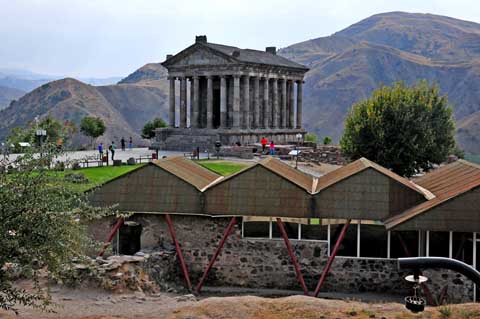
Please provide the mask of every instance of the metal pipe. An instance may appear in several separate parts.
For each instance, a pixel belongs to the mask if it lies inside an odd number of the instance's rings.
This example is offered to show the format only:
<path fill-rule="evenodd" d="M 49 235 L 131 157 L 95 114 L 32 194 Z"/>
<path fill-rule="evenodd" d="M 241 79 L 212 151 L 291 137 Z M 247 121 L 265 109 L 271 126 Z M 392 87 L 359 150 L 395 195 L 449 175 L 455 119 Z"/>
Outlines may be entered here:
<path fill-rule="evenodd" d="M 475 269 L 469 265 L 461 261 L 448 258 L 440 257 L 419 257 L 415 258 L 398 258 L 398 269 L 417 269 L 436 268 L 449 269 L 457 272 L 472 280 L 475 284 L 480 285 L 480 273 Z"/>
<path fill-rule="evenodd" d="M 205 282 L 207 276 L 209 272 L 217 258 L 223 246 L 231 231 L 233 227 L 236 223 L 236 218 L 234 217 L 233 216 L 225 231 L 223 235 L 223 237 L 209 263 L 203 274 L 202 279 L 201 277 L 200 281 L 196 287 L 196 293 L 199 294 L 204 282 Z"/>
<path fill-rule="evenodd" d="M 340 245 L 342 242 L 345 236 L 348 226 L 350 225 L 351 219 L 348 219 L 342 228 L 342 229 L 336 242 L 332 252 L 328 260 L 324 270 L 322 273 L 318 283 L 314 292 L 314 296 L 317 297 L 329 271 L 339 249 Z"/>
<path fill-rule="evenodd" d="M 294 253 L 288 238 L 288 236 L 283 225 L 281 218 L 277 218 L 277 222 L 280 231 L 284 240 L 288 253 L 289 254 L 295 269 L 297 277 L 301 285 L 304 292 L 304 295 L 309 295 L 308 290 L 308 288 L 307 288 L 296 257 Z"/>
<path fill-rule="evenodd" d="M 123 217 L 119 217 L 118 221 L 117 222 L 112 229 L 108 236 L 106 241 L 105 241 L 104 245 L 97 256 L 102 257 L 106 249 L 110 244 L 111 241 L 116 233 L 123 223 L 124 220 Z"/>
<path fill-rule="evenodd" d="M 192 287 L 187 267 L 186 266 L 184 258 L 174 230 L 173 224 L 172 222 L 169 214 L 165 215 L 166 220 L 169 230 L 172 241 L 173 240 L 177 254 L 179 258 L 180 263 L 188 289 L 191 291 Z"/>

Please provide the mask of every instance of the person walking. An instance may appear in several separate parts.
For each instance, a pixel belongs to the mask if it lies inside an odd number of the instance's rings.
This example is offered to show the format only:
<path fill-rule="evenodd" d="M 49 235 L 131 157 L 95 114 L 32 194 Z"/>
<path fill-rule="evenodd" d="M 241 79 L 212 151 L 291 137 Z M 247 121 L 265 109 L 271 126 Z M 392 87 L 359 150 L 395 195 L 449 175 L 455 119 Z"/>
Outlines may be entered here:
<path fill-rule="evenodd" d="M 112 162 L 114 161 L 114 157 L 116 148 L 116 146 L 113 140 L 111 144 L 109 147 L 110 153 L 111 151 L 111 156 Z"/>
<path fill-rule="evenodd" d="M 130 135 L 129 142 L 128 146 L 129 150 L 132 150 L 133 146 L 133 140 L 131 136 Z"/>
<path fill-rule="evenodd" d="M 126 142 L 123 136 L 121 139 L 121 147 L 122 151 L 125 151 Z"/>
<path fill-rule="evenodd" d="M 264 137 L 263 136 L 261 140 L 262 150 L 262 154 L 265 153 L 266 146 L 268 142 L 266 138 Z"/>
<path fill-rule="evenodd" d="M 272 140 L 269 147 L 270 151 L 270 155 L 272 155 L 272 157 L 275 153 L 275 145 L 273 141 L 274 140 Z"/>
<path fill-rule="evenodd" d="M 98 145 L 98 149 L 100 160 L 101 162 L 103 159 L 103 143 L 101 143 Z"/>

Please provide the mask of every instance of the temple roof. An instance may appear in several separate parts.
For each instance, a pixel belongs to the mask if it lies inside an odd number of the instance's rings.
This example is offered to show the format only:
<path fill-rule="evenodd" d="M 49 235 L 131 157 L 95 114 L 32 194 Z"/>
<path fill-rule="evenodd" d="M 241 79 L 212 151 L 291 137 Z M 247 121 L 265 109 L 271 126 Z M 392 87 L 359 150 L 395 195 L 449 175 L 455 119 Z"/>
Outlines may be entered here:
<path fill-rule="evenodd" d="M 303 65 L 292 61 L 284 57 L 277 55 L 275 47 L 267 48 L 268 51 L 264 51 L 249 49 L 243 49 L 233 46 L 211 43 L 206 41 L 206 37 L 202 36 L 197 38 L 196 42 L 192 45 L 178 53 L 172 56 L 171 55 L 167 56 L 167 60 L 162 63 L 162 65 L 168 68 L 182 62 L 182 60 L 203 49 L 203 51 L 207 50 L 213 55 L 222 60 L 226 64 L 230 63 L 239 64 L 252 64 L 290 68 L 291 68 L 305 72 L 309 69 Z M 203 58 L 201 63 L 206 63 Z M 201 37 L 201 41 L 197 39 Z M 219 64 L 217 59 L 216 64 Z"/>
<path fill-rule="evenodd" d="M 264 51 L 249 49 L 241 49 L 237 47 L 224 45 L 220 44 L 211 43 L 207 42 L 208 43 L 200 43 L 227 55 L 228 55 L 241 62 L 250 63 L 260 64 L 275 65 L 279 66 L 296 68 L 300 68 L 308 70 L 305 66 L 287 59 L 281 56 Z M 237 56 L 233 57 L 233 52 L 236 51 L 240 53 Z"/>

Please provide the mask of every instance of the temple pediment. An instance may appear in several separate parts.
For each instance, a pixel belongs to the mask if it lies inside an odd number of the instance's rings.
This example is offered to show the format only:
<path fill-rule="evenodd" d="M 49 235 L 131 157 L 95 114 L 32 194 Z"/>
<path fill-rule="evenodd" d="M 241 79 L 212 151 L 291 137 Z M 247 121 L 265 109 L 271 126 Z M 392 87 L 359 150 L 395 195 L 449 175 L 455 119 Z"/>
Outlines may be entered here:
<path fill-rule="evenodd" d="M 204 46 L 200 45 L 194 45 L 178 54 L 167 60 L 164 64 L 167 68 L 172 67 L 196 66 L 207 65 L 223 65 L 236 63 L 228 55 L 218 52 Z"/>

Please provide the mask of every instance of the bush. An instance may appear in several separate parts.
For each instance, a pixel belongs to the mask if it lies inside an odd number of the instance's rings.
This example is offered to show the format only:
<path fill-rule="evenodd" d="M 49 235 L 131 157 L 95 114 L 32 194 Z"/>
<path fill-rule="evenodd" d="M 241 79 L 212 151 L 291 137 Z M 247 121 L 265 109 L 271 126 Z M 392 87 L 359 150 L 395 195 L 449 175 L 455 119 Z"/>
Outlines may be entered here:
<path fill-rule="evenodd" d="M 308 142 L 312 142 L 317 143 L 318 141 L 317 135 L 313 133 L 307 133 L 305 136 L 304 141 Z"/>
<path fill-rule="evenodd" d="M 332 141 L 331 137 L 327 136 L 325 138 L 324 136 L 323 143 L 324 145 L 328 145 L 332 143 Z"/>

